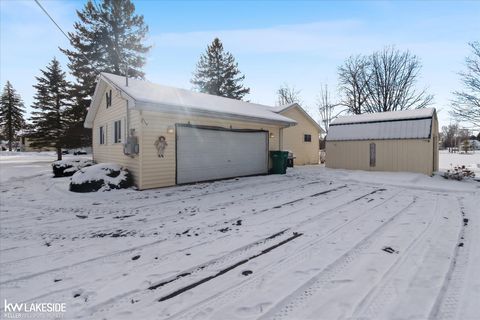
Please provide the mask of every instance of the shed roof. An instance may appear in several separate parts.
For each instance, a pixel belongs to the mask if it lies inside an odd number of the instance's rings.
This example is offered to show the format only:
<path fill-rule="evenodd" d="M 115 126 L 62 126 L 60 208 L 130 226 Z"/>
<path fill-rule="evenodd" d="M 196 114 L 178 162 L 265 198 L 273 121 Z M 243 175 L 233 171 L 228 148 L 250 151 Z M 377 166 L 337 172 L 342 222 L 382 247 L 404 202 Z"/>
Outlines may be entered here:
<path fill-rule="evenodd" d="M 274 123 L 285 126 L 296 125 L 295 121 L 272 111 L 270 106 L 268 106 L 207 94 L 195 92 L 183 89 L 166 86 L 142 80 L 134 79 L 128 79 L 128 86 L 126 86 L 126 80 L 124 76 L 120 76 L 108 73 L 101 73 L 99 77 L 98 83 L 103 81 L 122 91 L 133 104 L 132 108 L 142 110 L 158 111 L 224 118 L 232 118 L 242 120 L 248 120 L 260 122 Z M 99 104 L 94 95 L 85 123 L 85 127 L 91 127 Z M 99 88 L 99 84 L 97 84 L 96 95 Z"/>
<path fill-rule="evenodd" d="M 420 109 L 416 109 L 397 111 L 374 113 L 366 113 L 359 115 L 346 116 L 340 117 L 334 120 L 331 125 L 354 123 L 377 122 L 383 121 L 404 120 L 408 119 L 431 118 L 435 112 L 435 108 L 424 108 Z"/>
<path fill-rule="evenodd" d="M 327 137 L 328 141 L 366 140 L 403 139 L 430 139 L 432 122 L 435 112 L 434 108 L 423 109 L 389 112 L 370 114 L 365 114 L 338 118 L 330 125 Z"/>

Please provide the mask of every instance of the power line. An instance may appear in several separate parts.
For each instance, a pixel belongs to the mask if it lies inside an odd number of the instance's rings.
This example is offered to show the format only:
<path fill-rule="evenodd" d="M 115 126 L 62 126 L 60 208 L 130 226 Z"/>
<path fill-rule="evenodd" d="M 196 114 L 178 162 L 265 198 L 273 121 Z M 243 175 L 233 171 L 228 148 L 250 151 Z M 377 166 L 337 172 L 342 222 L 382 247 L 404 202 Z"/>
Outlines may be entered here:
<path fill-rule="evenodd" d="M 70 44 L 73 45 L 73 41 L 72 40 L 67 33 L 63 31 L 63 30 L 60 26 L 47 11 L 40 3 L 38 0 L 34 0 L 35 2 L 48 17 L 60 31 L 69 41 Z M 79 51 L 79 52 L 85 59 L 96 72 L 99 73 L 99 72 L 97 69 L 90 60 L 85 54 Z"/>
<path fill-rule="evenodd" d="M 60 31 L 69 41 L 71 44 L 72 42 L 72 40 L 70 38 L 63 30 L 46 10 L 39 2 L 38 0 L 35 0 L 36 3 L 55 25 Z"/>

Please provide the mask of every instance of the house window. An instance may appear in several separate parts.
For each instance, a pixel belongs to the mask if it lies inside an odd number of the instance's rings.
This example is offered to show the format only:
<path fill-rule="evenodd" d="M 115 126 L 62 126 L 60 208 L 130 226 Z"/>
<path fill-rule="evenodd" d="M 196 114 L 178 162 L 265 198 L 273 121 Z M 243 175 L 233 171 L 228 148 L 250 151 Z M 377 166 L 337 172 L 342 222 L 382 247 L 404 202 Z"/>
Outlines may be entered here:
<path fill-rule="evenodd" d="M 370 167 L 375 167 L 376 165 L 376 147 L 375 143 L 370 143 Z"/>
<path fill-rule="evenodd" d="M 112 102 L 112 92 L 110 89 L 107 93 L 106 91 L 106 107 L 109 108 L 107 107 L 111 106 Z"/>
<path fill-rule="evenodd" d="M 121 135 L 122 131 L 121 126 L 121 120 L 119 120 L 114 122 L 114 143 L 121 143 L 122 141 Z"/>
<path fill-rule="evenodd" d="M 99 143 L 100 145 L 105 144 L 105 130 L 103 126 L 102 126 L 100 127 L 99 128 Z"/>
<path fill-rule="evenodd" d="M 304 134 L 304 142 L 311 142 L 311 135 L 309 134 Z"/>

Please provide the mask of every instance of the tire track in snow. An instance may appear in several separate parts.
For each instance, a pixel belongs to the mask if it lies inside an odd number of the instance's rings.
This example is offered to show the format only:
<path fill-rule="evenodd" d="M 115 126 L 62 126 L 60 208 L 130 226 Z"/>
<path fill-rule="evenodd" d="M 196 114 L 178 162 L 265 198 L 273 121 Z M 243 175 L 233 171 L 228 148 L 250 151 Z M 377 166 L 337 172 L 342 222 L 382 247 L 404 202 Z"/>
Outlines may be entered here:
<path fill-rule="evenodd" d="M 416 251 L 425 251 L 425 248 L 421 248 L 420 245 L 433 241 L 438 234 L 439 229 L 433 227 L 434 222 L 439 223 L 439 219 L 435 216 L 438 206 L 438 196 L 437 194 L 434 206 L 429 218 L 428 225 L 413 240 L 406 249 L 402 250 L 402 255 L 398 258 L 398 262 L 392 265 L 383 275 L 378 284 L 373 286 L 358 305 L 352 313 L 352 318 L 357 319 L 378 319 L 379 312 L 394 301 L 397 296 L 402 293 L 396 289 L 394 282 L 402 268 L 407 268 L 416 262 L 411 262 L 412 253 Z"/>
<path fill-rule="evenodd" d="M 471 243 L 468 230 L 468 218 L 463 204 L 461 199 L 457 197 L 459 205 L 462 222 L 461 228 L 459 232 L 458 241 L 454 251 L 452 260 L 450 266 L 443 283 L 442 288 L 430 312 L 429 319 L 453 319 L 457 318 L 459 306 L 461 302 L 461 291 L 464 286 L 466 270 L 469 263 L 469 251 L 470 247 L 478 244 Z"/>
<path fill-rule="evenodd" d="M 158 206 L 170 203 L 178 203 L 179 207 L 184 200 L 200 199 L 205 196 L 220 194 L 224 195 L 224 192 L 234 192 L 234 194 L 241 193 L 243 189 L 238 189 L 232 188 L 231 190 L 206 193 L 201 194 L 179 199 L 172 199 L 142 206 L 129 209 L 115 210 L 111 211 L 106 215 L 112 215 L 117 214 L 128 215 L 133 214 L 137 219 L 148 216 L 158 210 Z M 83 209 L 81 208 L 67 208 L 50 207 L 41 209 L 44 211 L 54 211 L 61 214 L 62 218 L 65 214 L 65 210 L 72 214 L 68 219 L 63 218 L 59 220 L 54 220 L 46 218 L 44 222 L 35 222 L 29 225 L 23 223 L 23 229 L 32 228 L 37 228 L 41 225 L 50 225 L 59 224 L 65 222 L 69 222 L 76 218 L 74 216 L 80 214 L 95 217 L 95 214 L 105 217 L 105 208 L 99 207 Z M 229 205 L 233 202 L 247 200 L 251 201 L 262 197 L 266 195 L 274 195 L 285 191 L 295 187 L 303 187 L 309 185 L 322 183 L 319 181 L 312 181 L 305 184 L 291 185 L 286 188 L 282 188 L 275 190 L 268 189 L 267 185 L 273 184 L 278 185 L 277 181 L 260 186 L 268 191 L 261 193 L 250 194 L 244 197 L 239 198 L 235 198 L 229 201 L 215 204 L 214 207 L 220 207 Z M 148 222 L 160 221 L 165 223 L 180 219 L 177 211 L 175 214 L 153 218 L 149 218 Z M 89 226 L 97 226 L 99 222 L 89 219 L 81 222 L 82 229 L 88 229 Z M 121 225 L 130 226 L 130 221 L 123 221 L 120 220 L 116 222 L 116 228 L 123 227 Z M 137 216 L 140 209 L 150 209 L 151 212 L 142 213 Z M 7 222 L 10 224 L 14 224 L 25 219 L 18 219 Z M 31 217 L 31 214 L 26 214 L 25 217 Z M 38 213 L 38 207 L 34 210 Z M 107 230 L 101 229 L 108 232 L 111 228 Z M 206 217 L 203 215 L 202 220 Z"/>
<path fill-rule="evenodd" d="M 249 212 L 244 214 L 227 220 L 223 219 L 218 220 L 212 224 L 208 224 L 208 230 L 206 229 L 199 230 L 198 233 L 206 233 L 210 231 L 212 232 L 216 230 L 215 229 L 225 225 L 229 225 L 239 220 L 243 220 L 247 217 L 256 215 L 260 212 Z M 316 191 L 311 195 L 303 196 L 292 201 L 285 203 L 280 204 L 261 211 L 262 213 L 276 209 L 280 206 L 296 203 L 307 199 L 312 197 L 316 197 L 320 194 L 325 194 L 342 189 L 346 187 L 345 185 L 327 189 L 323 189 L 320 192 Z M 169 230 L 170 236 L 163 239 L 164 241 L 177 238 L 177 234 L 184 232 L 186 227 L 182 226 L 175 229 Z M 202 216 L 194 221 L 188 222 L 191 224 L 195 224 L 195 221 L 203 221 L 207 218 L 211 216 L 218 216 L 218 214 L 212 214 L 206 217 Z M 11 261 L 4 263 L 7 265 L 11 265 L 18 262 L 23 262 L 29 258 L 25 258 L 20 260 L 15 261 Z M 142 248 L 158 244 L 160 240 L 156 240 L 150 244 L 145 244 Z M 97 258 L 100 259 L 108 257 L 110 255 L 102 255 Z M 224 238 L 224 235 L 210 241 L 211 242 L 218 240 L 220 238 Z M 87 261 L 90 262 L 94 260 L 90 259 Z M 152 223 L 149 219 L 148 224 Z M 86 227 L 83 223 L 82 228 Z M 112 255 L 117 255 L 117 252 Z M 52 271 L 57 271 L 58 268 Z M 125 252 L 130 252 L 131 250 L 129 250 Z M 132 250 L 140 249 L 136 248 Z M 337 195 L 339 196 L 343 194 Z"/>
<path fill-rule="evenodd" d="M 317 245 L 323 243 L 333 236 L 339 231 L 360 219 L 366 216 L 373 210 L 383 205 L 397 196 L 403 190 L 400 190 L 387 199 L 383 199 L 380 203 L 372 207 L 368 207 L 353 218 L 335 225 L 329 229 L 320 237 L 314 239 L 303 244 L 297 249 L 293 255 L 286 258 L 282 258 L 271 263 L 258 270 L 252 277 L 234 285 L 229 288 L 218 293 L 211 297 L 199 302 L 192 306 L 171 316 L 167 319 L 192 319 L 198 314 L 202 314 L 204 310 L 212 309 L 217 306 L 230 302 L 245 294 L 249 291 L 255 291 L 258 284 L 266 279 L 265 278 L 275 274 L 284 269 L 301 263 L 305 260 L 310 258 L 309 252 Z M 349 201 L 327 211 L 332 215 L 337 213 L 336 211 L 365 197 L 371 194 L 371 192 L 361 197 L 359 197 L 354 200 Z M 299 223 L 302 225 L 308 225 L 313 229 L 317 228 L 310 223 L 319 219 L 308 219 Z M 324 217 L 325 211 L 318 215 Z M 297 230 L 299 229 L 297 224 L 294 228 Z M 372 192 L 377 192 L 381 189 L 377 190 Z M 305 233 L 305 230 L 300 231 Z"/>
<path fill-rule="evenodd" d="M 376 189 L 360 196 L 355 196 L 355 198 L 347 201 L 333 208 L 325 210 L 313 217 L 308 218 L 285 230 L 285 231 L 294 230 L 300 227 L 307 225 L 311 229 L 315 229 L 315 226 L 311 223 L 321 219 L 335 214 L 337 210 L 378 192 L 384 191 L 386 189 Z M 398 192 L 391 197 L 381 203 L 377 205 L 370 206 L 356 218 L 337 224 L 334 228 L 330 230 L 330 234 L 351 223 L 361 216 L 367 213 L 367 210 L 374 208 L 393 198 L 394 196 L 398 195 Z M 166 282 L 178 276 L 189 272 L 186 269 L 175 276 L 164 279 L 156 283 L 162 282 Z M 105 303 L 100 303 L 91 308 L 96 309 L 99 307 L 105 307 Z M 133 300 L 137 300 L 144 299 L 142 295 L 148 294 L 148 292 L 139 295 Z M 189 270 L 196 269 L 203 265 L 198 265 L 189 269 Z M 187 279 L 188 281 L 188 277 L 180 277 L 185 283 Z M 309 242 L 318 242 L 321 240 L 318 238 L 314 240 Z M 317 192 L 312 196 L 317 197 L 321 195 Z M 222 261 L 227 261 L 231 260 L 228 253 L 227 255 L 228 259 Z M 209 270 L 202 269 L 198 271 L 204 272 Z M 220 268 L 220 265 L 217 265 L 216 269 Z M 121 304 L 121 302 L 117 302 L 117 304 Z M 167 289 L 166 287 L 161 289 Z"/>
<path fill-rule="evenodd" d="M 105 259 L 128 254 L 141 249 L 152 246 L 156 245 L 176 237 L 171 235 L 169 238 L 165 238 L 161 239 L 148 243 L 123 250 L 120 250 L 110 254 L 95 257 L 64 266 L 53 268 L 32 274 L 27 275 L 7 280 L 0 282 L 0 285 L 4 285 L 14 283 L 31 279 L 36 277 L 63 270 L 70 269 L 89 263 L 94 262 Z M 219 226 L 224 225 L 225 220 L 221 220 L 214 225 L 210 226 L 211 228 L 215 228 Z M 373 193 L 371 191 L 365 195 L 356 199 L 351 201 L 356 201 L 360 199 Z M 236 221 L 243 216 L 240 216 L 226 221 L 230 222 Z M 331 189 L 323 190 L 324 193 L 336 189 L 335 187 Z M 319 192 L 316 192 L 312 195 L 316 197 Z M 211 242 L 216 241 L 219 239 L 214 239 L 207 242 Z M 249 216 L 256 213 L 248 213 Z M 305 196 L 301 198 L 307 198 L 310 196 Z M 224 238 L 223 235 L 219 237 Z M 276 208 L 271 208 L 272 210 Z"/>
<path fill-rule="evenodd" d="M 314 295 L 322 291 L 326 284 L 330 282 L 335 276 L 341 272 L 354 261 L 363 251 L 369 247 L 374 238 L 379 236 L 382 230 L 386 228 L 391 223 L 401 214 L 408 210 L 411 206 L 415 204 L 417 197 L 413 197 L 415 198 L 405 207 L 398 211 L 370 233 L 359 242 L 320 272 L 299 288 L 292 294 L 286 298 L 261 317 L 258 319 L 288 319 L 292 312 L 305 305 Z"/>

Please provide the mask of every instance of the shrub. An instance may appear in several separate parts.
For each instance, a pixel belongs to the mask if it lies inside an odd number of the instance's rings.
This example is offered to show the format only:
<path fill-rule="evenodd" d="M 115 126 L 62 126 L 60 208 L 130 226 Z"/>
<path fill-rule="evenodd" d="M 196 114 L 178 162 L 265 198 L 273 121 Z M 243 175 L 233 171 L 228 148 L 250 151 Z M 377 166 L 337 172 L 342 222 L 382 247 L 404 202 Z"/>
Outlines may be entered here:
<path fill-rule="evenodd" d="M 133 178 L 130 172 L 126 169 L 117 164 L 109 163 L 102 163 L 80 169 L 72 176 L 70 184 L 70 191 L 77 192 L 94 192 L 100 190 L 123 189 L 133 186 Z"/>
<path fill-rule="evenodd" d="M 52 166 L 54 177 L 65 177 L 72 176 L 76 172 L 82 168 L 93 165 L 95 163 L 91 160 L 81 159 L 66 159 L 64 160 L 59 160 L 52 163 Z"/>
<path fill-rule="evenodd" d="M 444 172 L 443 177 L 446 179 L 451 179 L 460 181 L 464 179 L 474 178 L 475 176 L 474 172 L 465 167 L 465 165 L 461 165 L 463 166 L 455 166 L 452 170 L 448 170 Z"/>

